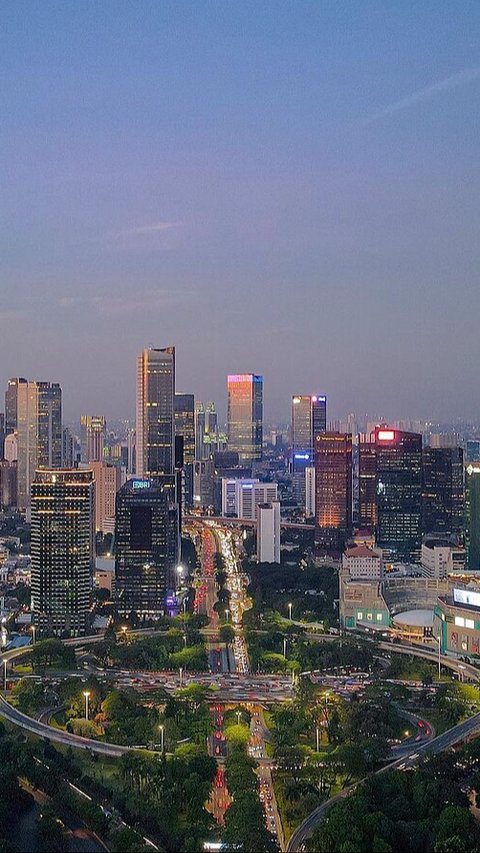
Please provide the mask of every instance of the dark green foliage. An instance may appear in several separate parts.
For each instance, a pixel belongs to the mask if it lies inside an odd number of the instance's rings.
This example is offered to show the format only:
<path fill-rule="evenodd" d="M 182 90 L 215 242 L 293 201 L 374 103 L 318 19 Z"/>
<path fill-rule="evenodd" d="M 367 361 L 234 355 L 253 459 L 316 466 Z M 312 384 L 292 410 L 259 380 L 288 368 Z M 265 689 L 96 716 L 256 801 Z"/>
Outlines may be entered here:
<path fill-rule="evenodd" d="M 394 853 L 444 853 L 456 851 L 463 853 L 477 850 L 480 842 L 479 830 L 470 812 L 467 796 L 461 789 L 465 767 L 459 765 L 454 754 L 441 754 L 428 760 L 417 770 L 409 772 L 388 771 L 370 777 L 346 799 L 331 808 L 307 844 L 307 850 L 317 853 L 344 853 L 348 851 L 368 852 L 373 850 Z"/>

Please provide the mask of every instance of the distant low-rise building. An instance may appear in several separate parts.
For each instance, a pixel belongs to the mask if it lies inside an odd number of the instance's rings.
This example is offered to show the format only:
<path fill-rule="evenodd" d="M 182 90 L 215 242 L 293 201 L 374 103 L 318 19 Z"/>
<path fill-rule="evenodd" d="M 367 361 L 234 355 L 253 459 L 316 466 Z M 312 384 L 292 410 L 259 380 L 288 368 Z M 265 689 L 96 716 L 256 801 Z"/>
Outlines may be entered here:
<path fill-rule="evenodd" d="M 370 580 L 368 581 L 380 580 L 383 576 L 383 562 L 381 549 L 376 549 L 363 545 L 354 545 L 346 549 L 343 555 L 342 565 L 351 580 Z"/>
<path fill-rule="evenodd" d="M 422 545 L 421 552 L 421 560 L 422 574 L 427 577 L 444 579 L 452 572 L 464 571 L 465 566 L 466 555 L 465 549 L 459 546 L 454 546 L 450 542 L 436 538 L 427 538 Z"/>

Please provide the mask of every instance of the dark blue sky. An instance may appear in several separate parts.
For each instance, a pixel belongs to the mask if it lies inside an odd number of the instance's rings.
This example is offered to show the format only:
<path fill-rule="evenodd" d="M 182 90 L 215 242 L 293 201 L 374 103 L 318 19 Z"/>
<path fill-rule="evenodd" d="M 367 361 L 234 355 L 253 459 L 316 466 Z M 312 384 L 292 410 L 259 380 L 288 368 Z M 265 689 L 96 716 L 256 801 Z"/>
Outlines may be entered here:
<path fill-rule="evenodd" d="M 332 415 L 347 412 L 440 418 L 480 417 L 478 393 L 480 291 L 479 282 L 479 189 L 480 7 L 478 2 L 384 2 L 188 2 L 4 0 L 0 12 L 1 119 L 0 220 L 0 384 L 13 374 L 62 381 L 67 417 L 94 410 L 115 417 L 134 413 L 134 355 L 145 345 L 177 345 L 178 388 L 224 404 L 226 373 L 252 371 L 265 374 L 266 418 L 288 418 L 291 393 L 327 392 Z"/>

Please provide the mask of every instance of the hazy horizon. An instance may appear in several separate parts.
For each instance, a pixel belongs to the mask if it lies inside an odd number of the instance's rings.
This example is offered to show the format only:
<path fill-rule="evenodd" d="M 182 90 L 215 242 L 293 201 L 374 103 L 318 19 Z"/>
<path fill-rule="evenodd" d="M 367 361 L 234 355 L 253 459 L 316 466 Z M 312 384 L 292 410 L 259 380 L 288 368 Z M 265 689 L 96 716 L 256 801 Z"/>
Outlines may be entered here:
<path fill-rule="evenodd" d="M 144 346 L 177 346 L 177 388 L 215 402 L 224 421 L 226 374 L 251 371 L 265 376 L 265 421 L 288 421 L 292 393 L 319 393 L 329 396 L 329 417 L 376 412 L 391 420 L 408 417 L 439 421 L 480 420 L 475 390 L 480 352 L 477 327 L 480 308 L 478 218 L 479 179 L 480 9 L 477 3 L 301 2 L 225 3 L 123 2 L 18 2 L 2 4 L 2 140 L 1 217 L 0 393 L 11 375 L 62 383 L 66 421 L 92 411 L 116 420 L 134 413 L 136 355 Z"/>

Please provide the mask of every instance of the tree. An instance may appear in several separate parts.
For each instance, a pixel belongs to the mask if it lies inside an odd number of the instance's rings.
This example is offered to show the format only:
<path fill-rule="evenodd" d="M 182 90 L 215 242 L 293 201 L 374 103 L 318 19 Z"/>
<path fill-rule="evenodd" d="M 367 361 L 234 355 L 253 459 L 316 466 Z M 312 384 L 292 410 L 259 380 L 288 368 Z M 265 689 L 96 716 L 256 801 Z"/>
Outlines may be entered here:
<path fill-rule="evenodd" d="M 234 628 L 230 624 L 226 624 L 221 626 L 219 630 L 219 640 L 227 646 L 234 642 L 235 634 Z"/>

